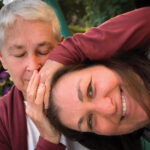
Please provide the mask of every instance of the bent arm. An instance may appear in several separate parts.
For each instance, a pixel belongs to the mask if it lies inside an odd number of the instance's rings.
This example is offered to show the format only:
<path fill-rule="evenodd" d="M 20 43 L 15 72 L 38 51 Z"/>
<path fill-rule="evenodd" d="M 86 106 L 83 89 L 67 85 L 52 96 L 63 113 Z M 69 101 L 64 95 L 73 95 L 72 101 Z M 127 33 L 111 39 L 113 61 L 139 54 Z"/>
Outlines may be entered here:
<path fill-rule="evenodd" d="M 110 57 L 118 51 L 126 51 L 137 47 L 141 47 L 147 44 L 149 44 L 150 38 L 150 19 L 148 19 L 150 15 L 150 7 L 143 7 L 145 8 L 136 9 L 132 11 L 126 13 L 113 18 L 107 21 L 101 25 L 97 27 L 91 28 L 90 30 L 83 34 L 76 34 L 72 37 L 69 38 L 65 40 L 54 49 L 51 53 L 49 58 L 60 63 L 65 64 L 71 63 L 82 62 L 86 59 L 94 60 L 105 59 Z"/>
<path fill-rule="evenodd" d="M 0 149 L 5 150 L 11 150 L 10 142 L 9 141 L 9 137 L 8 139 L 7 134 L 4 127 L 3 126 L 1 122 L 1 119 L 0 122 Z"/>

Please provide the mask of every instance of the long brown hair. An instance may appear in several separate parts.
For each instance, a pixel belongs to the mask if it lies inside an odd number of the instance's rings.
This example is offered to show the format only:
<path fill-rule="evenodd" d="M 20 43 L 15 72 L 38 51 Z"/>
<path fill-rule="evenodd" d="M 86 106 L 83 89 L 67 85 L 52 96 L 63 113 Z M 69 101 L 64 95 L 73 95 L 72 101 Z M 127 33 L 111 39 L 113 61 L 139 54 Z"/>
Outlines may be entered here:
<path fill-rule="evenodd" d="M 47 116 L 56 129 L 68 137 L 74 140 L 76 140 L 82 143 L 86 143 L 86 146 L 93 149 L 99 148 L 110 149 L 121 149 L 122 143 L 122 139 L 126 139 L 127 142 L 128 140 L 129 145 L 128 150 L 132 147 L 133 143 L 137 140 L 141 132 L 139 131 L 127 135 L 119 136 L 108 136 L 96 135 L 92 133 L 84 133 L 70 129 L 69 128 L 64 126 L 60 121 L 58 115 L 59 109 L 60 108 L 56 106 L 54 102 L 53 89 L 58 80 L 65 74 L 71 72 L 89 67 L 96 65 L 104 65 L 118 73 L 121 77 L 125 84 L 124 86 L 128 87 L 128 91 L 139 103 L 144 109 L 150 118 L 150 102 L 146 103 L 146 104 L 142 101 L 144 95 L 144 99 L 150 100 L 150 93 L 149 95 L 150 87 L 150 63 L 147 57 L 147 49 L 144 50 L 134 50 L 124 53 L 117 54 L 113 57 L 107 60 L 98 61 L 94 62 L 87 61 L 86 63 L 64 67 L 64 68 L 57 71 L 53 77 L 52 81 L 50 99 L 50 106 L 48 110 Z M 95 145 L 95 143 L 91 138 L 91 137 L 95 137 L 100 142 Z M 142 78 L 142 82 L 139 82 L 139 78 L 141 80 Z M 131 143 L 129 139 L 133 139 Z M 88 140 L 88 142 L 84 141 Z"/>

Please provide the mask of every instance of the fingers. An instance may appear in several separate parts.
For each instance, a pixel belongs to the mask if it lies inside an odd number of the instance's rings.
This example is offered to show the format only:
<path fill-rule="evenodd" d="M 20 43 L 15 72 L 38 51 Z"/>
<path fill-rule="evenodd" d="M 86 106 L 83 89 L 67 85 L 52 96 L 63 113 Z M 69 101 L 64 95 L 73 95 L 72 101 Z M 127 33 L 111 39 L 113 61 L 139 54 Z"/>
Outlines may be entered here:
<path fill-rule="evenodd" d="M 27 89 L 27 100 L 31 102 L 34 102 L 36 98 L 38 86 L 39 86 L 40 78 L 40 76 L 38 72 L 36 71 L 38 70 L 35 70 L 29 82 Z"/>
<path fill-rule="evenodd" d="M 40 133 L 40 134 L 43 138 L 52 142 L 58 144 L 60 140 L 60 133 L 57 132 L 50 123 L 45 114 L 43 110 L 44 99 L 48 100 L 44 103 L 46 103 L 46 106 L 48 106 L 49 93 L 50 87 L 50 78 L 48 78 L 48 75 L 43 77 L 46 81 L 43 84 L 40 80 L 41 77 L 37 71 L 34 71 L 34 72 L 28 85 L 27 92 L 28 102 L 26 106 L 26 113 L 32 120 L 38 129 Z M 43 73 L 45 73 L 44 71 Z M 46 84 L 48 85 L 45 85 Z"/>
<path fill-rule="evenodd" d="M 34 71 L 28 84 L 27 92 L 28 90 L 29 92 L 29 88 L 30 89 L 35 77 L 37 70 L 34 70 Z"/>
<path fill-rule="evenodd" d="M 38 86 L 37 93 L 35 102 L 38 106 L 39 104 L 43 109 L 43 102 L 46 88 L 44 84 L 42 83 L 40 83 L 39 88 Z"/>
<path fill-rule="evenodd" d="M 49 99 L 51 84 L 51 79 L 53 76 L 56 70 L 57 70 L 62 67 L 63 67 L 63 64 L 61 64 L 52 60 L 47 60 L 43 67 L 41 68 L 40 73 L 41 77 L 40 81 L 41 80 L 40 82 L 44 83 L 46 85 L 46 89 L 44 99 L 44 108 L 47 109 L 49 105 Z"/>
<path fill-rule="evenodd" d="M 50 90 L 50 83 L 48 82 L 46 82 L 46 90 L 44 98 L 44 108 L 47 109 L 48 109 L 49 104 L 49 100 Z"/>
<path fill-rule="evenodd" d="M 43 115 L 43 107 L 44 99 L 45 89 L 45 85 L 42 83 L 40 83 L 40 78 L 38 72 L 35 72 L 32 77 L 28 88 L 27 99 L 27 103 L 28 101 L 26 108 L 26 113 L 32 120 L 32 121 L 36 122 L 40 122 L 41 119 L 42 121 Z"/>

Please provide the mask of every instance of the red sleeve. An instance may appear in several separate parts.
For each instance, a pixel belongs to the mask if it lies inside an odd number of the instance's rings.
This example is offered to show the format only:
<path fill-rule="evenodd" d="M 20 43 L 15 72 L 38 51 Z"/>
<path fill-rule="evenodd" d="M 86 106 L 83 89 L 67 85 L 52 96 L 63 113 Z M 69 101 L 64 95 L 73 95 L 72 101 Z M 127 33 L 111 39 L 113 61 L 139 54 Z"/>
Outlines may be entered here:
<path fill-rule="evenodd" d="M 0 149 L 5 150 L 10 150 L 11 148 L 8 136 L 4 126 L 3 127 L 2 120 L 0 120 Z M 6 137 L 6 135 L 7 135 L 7 136 Z"/>
<path fill-rule="evenodd" d="M 90 30 L 83 34 L 76 34 L 72 37 L 68 38 L 65 40 L 54 49 L 50 54 L 49 58 L 58 62 L 65 64 L 79 62 L 83 62 L 85 59 L 96 60 L 108 58 L 118 51 L 126 51 L 137 47 L 141 47 L 144 45 L 149 44 L 150 38 L 150 7 L 143 7 L 145 8 L 136 9 L 134 10 L 118 16 L 111 19 L 99 26 L 94 28 L 91 28 Z"/>
<path fill-rule="evenodd" d="M 65 146 L 61 144 L 54 144 L 46 140 L 41 137 L 39 137 L 39 140 L 35 149 L 36 150 L 65 150 Z"/>
<path fill-rule="evenodd" d="M 5 115 L 6 113 L 4 112 L 7 112 L 8 114 L 7 108 L 4 104 L 3 102 L 5 101 L 3 100 L 7 101 L 7 99 L 4 99 L 4 96 L 0 98 L 0 150 L 10 150 L 11 148 L 10 137 L 8 131 L 8 126 L 9 124 L 7 120 L 6 122 L 6 118 L 8 120 L 7 116 Z"/>

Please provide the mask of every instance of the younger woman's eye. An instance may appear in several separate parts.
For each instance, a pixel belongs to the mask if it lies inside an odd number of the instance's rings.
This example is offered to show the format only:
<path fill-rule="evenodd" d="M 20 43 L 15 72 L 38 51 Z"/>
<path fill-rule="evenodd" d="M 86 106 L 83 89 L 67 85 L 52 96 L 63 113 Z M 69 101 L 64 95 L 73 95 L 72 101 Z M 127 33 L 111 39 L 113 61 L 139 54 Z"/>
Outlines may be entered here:
<path fill-rule="evenodd" d="M 91 80 L 88 86 L 87 91 L 87 96 L 91 98 L 92 98 L 93 94 L 92 84 L 92 80 Z"/>
<path fill-rule="evenodd" d="M 88 118 L 88 123 L 87 121 L 88 127 L 91 131 L 93 128 L 92 122 L 93 116 L 93 114 L 90 114 Z"/>

